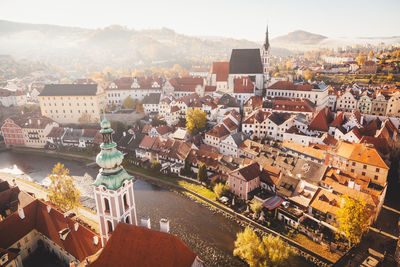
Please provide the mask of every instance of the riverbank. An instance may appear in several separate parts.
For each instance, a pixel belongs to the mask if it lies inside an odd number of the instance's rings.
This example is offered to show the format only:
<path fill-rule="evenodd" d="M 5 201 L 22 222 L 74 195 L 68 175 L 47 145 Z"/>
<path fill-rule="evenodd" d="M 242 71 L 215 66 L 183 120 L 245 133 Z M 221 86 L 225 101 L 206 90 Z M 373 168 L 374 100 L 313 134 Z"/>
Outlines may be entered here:
<path fill-rule="evenodd" d="M 151 172 L 150 170 L 145 169 L 132 165 L 124 164 L 128 172 L 142 180 L 145 180 L 151 183 L 183 194 L 207 206 L 244 226 L 249 225 L 257 230 L 260 234 L 269 234 L 278 235 L 288 243 L 300 251 L 300 253 L 298 253 L 306 258 L 314 258 L 316 262 L 324 263 L 324 265 L 329 265 L 336 261 L 339 257 L 339 255 L 326 251 L 326 248 L 309 240 L 301 239 L 302 243 L 299 243 L 294 240 L 254 221 L 215 201 L 216 198 L 214 192 L 196 183 L 187 181 L 175 176 L 169 176 L 158 173 Z M 87 157 L 82 155 L 68 154 L 66 153 L 22 148 L 12 149 L 17 152 L 24 153 L 45 154 L 49 156 L 53 156 L 59 158 L 74 159 L 79 161 L 83 161 L 88 163 L 93 161 L 95 157 Z M 319 251 L 317 253 L 313 251 Z"/>

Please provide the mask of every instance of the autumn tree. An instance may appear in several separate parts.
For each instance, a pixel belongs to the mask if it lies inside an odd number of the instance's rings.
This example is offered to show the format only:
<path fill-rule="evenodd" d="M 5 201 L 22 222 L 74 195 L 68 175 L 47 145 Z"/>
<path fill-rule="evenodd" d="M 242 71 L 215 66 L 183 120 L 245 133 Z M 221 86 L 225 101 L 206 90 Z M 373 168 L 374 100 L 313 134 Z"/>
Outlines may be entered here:
<path fill-rule="evenodd" d="M 263 203 L 259 201 L 254 201 L 254 202 L 250 204 L 250 208 L 255 214 L 259 214 L 261 211 L 263 207 Z"/>
<path fill-rule="evenodd" d="M 286 64 L 286 66 L 287 70 L 291 70 L 293 67 L 293 65 L 291 61 L 287 61 Z"/>
<path fill-rule="evenodd" d="M 70 210 L 77 206 L 79 204 L 80 192 L 75 186 L 73 177 L 69 176 L 69 170 L 66 168 L 64 168 L 64 164 L 57 163 L 52 170 L 52 174 L 48 176 L 50 180 L 50 184 L 48 188 L 49 190 L 48 197 L 51 203 L 55 205 L 65 211 Z"/>
<path fill-rule="evenodd" d="M 269 234 L 260 239 L 255 232 L 248 227 L 246 227 L 244 231 L 237 234 L 237 238 L 234 244 L 235 247 L 233 252 L 234 256 L 238 256 L 244 260 L 248 263 L 250 267 L 267 266 L 291 266 L 288 263 L 294 255 L 294 251 L 283 241 L 278 236 L 274 236 Z"/>
<path fill-rule="evenodd" d="M 82 114 L 78 120 L 79 124 L 83 125 L 87 125 L 91 123 L 92 121 L 91 115 L 88 113 L 82 113 Z"/>
<path fill-rule="evenodd" d="M 161 166 L 160 162 L 158 162 L 157 160 L 152 162 L 150 167 L 152 170 L 157 172 L 160 171 L 162 166 Z"/>
<path fill-rule="evenodd" d="M 207 117 L 205 112 L 196 108 L 196 109 L 193 110 L 189 110 L 186 115 L 186 127 L 189 132 L 194 135 L 202 131 L 206 128 Z"/>
<path fill-rule="evenodd" d="M 347 195 L 344 195 L 341 200 L 340 208 L 337 213 L 338 227 L 338 233 L 342 235 L 349 241 L 349 245 L 354 244 L 358 244 L 361 240 L 362 235 L 368 228 L 368 222 L 370 214 L 365 201 L 361 199 L 355 199 L 351 198 Z"/>
<path fill-rule="evenodd" d="M 203 182 L 207 182 L 208 178 L 207 172 L 207 168 L 205 164 L 204 163 L 200 165 L 197 175 L 197 180 L 203 183 Z"/>
<path fill-rule="evenodd" d="M 357 58 L 356 59 L 356 60 L 358 64 L 359 65 L 361 66 L 362 65 L 366 62 L 367 58 L 364 52 L 360 52 Z"/>
<path fill-rule="evenodd" d="M 307 81 L 311 80 L 314 76 L 314 73 L 310 70 L 306 70 L 304 73 L 304 79 Z"/>
<path fill-rule="evenodd" d="M 151 124 L 154 128 L 155 127 L 163 125 L 167 125 L 166 124 L 165 120 L 163 120 L 158 117 L 154 117 L 155 118 L 152 118 Z"/>
<path fill-rule="evenodd" d="M 222 198 L 220 197 L 225 196 L 229 193 L 230 189 L 229 191 L 229 186 L 226 184 L 221 183 L 217 183 L 214 187 L 213 190 L 217 197 L 218 198 Z"/>
<path fill-rule="evenodd" d="M 139 113 L 143 113 L 144 111 L 143 103 L 141 100 L 136 106 L 136 112 Z"/>
<path fill-rule="evenodd" d="M 375 55 L 374 56 L 374 52 L 375 51 L 371 50 L 370 51 L 368 54 L 368 60 L 372 60 L 373 59 Z"/>
<path fill-rule="evenodd" d="M 123 102 L 123 107 L 128 109 L 132 109 L 136 107 L 135 106 L 136 104 L 134 98 L 133 100 L 130 96 L 127 96 Z"/>

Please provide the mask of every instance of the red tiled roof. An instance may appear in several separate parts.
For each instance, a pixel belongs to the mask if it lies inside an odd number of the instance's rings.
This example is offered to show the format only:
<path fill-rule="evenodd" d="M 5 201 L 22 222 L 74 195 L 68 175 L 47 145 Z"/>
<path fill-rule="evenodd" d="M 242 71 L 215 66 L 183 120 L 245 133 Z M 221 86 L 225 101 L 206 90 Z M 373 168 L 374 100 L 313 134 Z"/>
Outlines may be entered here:
<path fill-rule="evenodd" d="M 333 116 L 328 107 L 324 107 L 326 108 L 320 110 L 315 117 L 314 117 L 309 126 L 310 129 L 313 130 L 328 132 L 329 130 L 329 123 L 333 120 Z"/>
<path fill-rule="evenodd" d="M 234 171 L 234 172 L 238 171 L 243 177 L 246 181 L 250 181 L 260 176 L 261 170 L 260 172 L 260 167 L 258 163 L 253 163 L 251 164 L 246 166 L 238 169 Z"/>
<path fill-rule="evenodd" d="M 174 91 L 191 92 L 195 92 L 195 88 L 199 85 L 203 86 L 204 82 L 204 80 L 203 78 L 191 77 L 183 77 L 181 78 L 173 78 L 169 80 L 170 84 L 174 87 Z"/>
<path fill-rule="evenodd" d="M 221 125 L 217 125 L 206 133 L 208 135 L 210 135 L 216 137 L 221 138 L 225 136 L 229 135 L 229 131 L 227 130 L 225 126 Z"/>
<path fill-rule="evenodd" d="M 211 71 L 212 74 L 216 74 L 216 81 L 218 82 L 223 81 L 227 81 L 229 73 L 229 62 L 213 62 L 212 68 Z"/>
<path fill-rule="evenodd" d="M 142 130 L 143 135 L 144 134 L 147 134 L 151 131 L 152 127 L 153 126 L 147 125 L 145 125 Z"/>
<path fill-rule="evenodd" d="M 234 79 L 234 93 L 254 93 L 254 86 L 250 78 L 248 77 L 240 77 L 242 78 L 238 78 Z"/>
<path fill-rule="evenodd" d="M 216 86 L 205 86 L 205 92 L 212 92 L 216 91 Z"/>
<path fill-rule="evenodd" d="M 105 90 L 122 90 L 120 89 L 127 90 L 150 89 L 155 89 L 153 90 L 161 89 L 162 83 L 162 82 L 161 78 L 144 77 L 140 77 L 136 78 L 137 79 L 137 83 L 139 84 L 140 88 L 132 88 L 132 84 L 133 84 L 135 80 L 135 78 L 131 77 L 121 77 L 123 78 L 116 79 L 112 82 L 118 87 L 116 88 L 111 88 L 110 86 Z M 153 87 L 153 85 L 154 81 L 155 82 L 159 85 L 155 87 Z"/>
<path fill-rule="evenodd" d="M 145 136 L 144 137 L 139 145 L 139 147 L 146 149 L 151 149 L 158 138 L 156 137 L 151 137 L 147 135 Z"/>
<path fill-rule="evenodd" d="M 46 137 L 53 138 L 61 138 L 65 131 L 66 130 L 62 127 L 53 127 L 50 132 Z"/>
<path fill-rule="evenodd" d="M 47 124 L 55 122 L 52 119 L 42 116 L 27 114 L 18 114 L 20 115 L 15 115 L 9 118 L 14 121 L 14 123 L 18 125 L 22 128 L 43 129 L 47 126 Z"/>
<path fill-rule="evenodd" d="M 171 132 L 171 128 L 165 125 L 163 125 L 158 127 L 157 126 L 156 130 L 160 135 L 164 135 L 170 132 Z"/>
<path fill-rule="evenodd" d="M 172 106 L 170 110 L 171 114 L 173 112 L 176 112 L 180 110 L 178 106 Z"/>
<path fill-rule="evenodd" d="M 314 110 L 309 100 L 303 99 L 292 99 L 288 98 L 286 99 L 275 99 L 273 106 L 274 111 L 275 110 L 286 111 L 309 112 L 313 112 Z"/>
<path fill-rule="evenodd" d="M 315 86 L 308 84 L 293 84 L 292 82 L 286 81 L 279 81 L 275 83 L 268 87 L 268 89 L 288 90 L 306 91 L 310 91 L 315 88 L 313 87 Z"/>
<path fill-rule="evenodd" d="M 261 107 L 262 105 L 262 97 L 260 96 L 251 96 L 250 98 L 245 101 L 244 106 Z"/>
<path fill-rule="evenodd" d="M 94 246 L 93 239 L 97 234 L 80 224 L 76 232 L 74 228 L 75 221 L 68 217 L 64 217 L 64 214 L 59 211 L 52 208 L 49 213 L 47 210 L 47 205 L 39 200 L 36 200 L 23 208 L 25 218 L 21 219 L 17 211 L 0 222 L 0 247 L 7 248 L 19 240 L 34 229 L 41 233 L 81 261 L 88 256 L 93 254 L 101 248 L 100 237 L 98 244 Z M 60 238 L 59 231 L 69 227 L 70 231 L 63 242 Z"/>
<path fill-rule="evenodd" d="M 204 164 L 209 168 L 215 169 L 219 166 L 219 161 L 222 157 L 222 155 L 211 151 L 203 150 L 198 150 L 192 149 L 189 154 L 188 157 L 189 162 L 199 165 Z"/>
<path fill-rule="evenodd" d="M 224 125 L 231 131 L 235 130 L 238 126 L 238 125 L 229 118 L 225 118 L 223 121 Z"/>
<path fill-rule="evenodd" d="M 95 129 L 85 128 L 87 129 L 83 129 L 83 132 L 82 137 L 90 138 L 94 138 L 96 135 L 98 131 L 99 130 Z"/>
<path fill-rule="evenodd" d="M 191 267 L 197 256 L 180 238 L 175 235 L 165 233 L 141 227 L 130 225 L 120 222 L 115 229 L 105 246 L 96 260 L 88 265 L 92 267 L 117 266 L 162 266 L 167 267 L 183 266 Z"/>

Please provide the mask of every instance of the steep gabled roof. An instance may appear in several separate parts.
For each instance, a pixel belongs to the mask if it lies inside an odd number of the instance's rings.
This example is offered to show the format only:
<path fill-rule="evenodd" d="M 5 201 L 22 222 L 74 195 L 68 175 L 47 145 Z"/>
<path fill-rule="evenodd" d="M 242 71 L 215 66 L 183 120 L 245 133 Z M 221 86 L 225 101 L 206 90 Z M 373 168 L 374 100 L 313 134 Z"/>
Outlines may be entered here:
<path fill-rule="evenodd" d="M 328 107 L 324 107 L 326 108 L 321 109 L 313 119 L 310 124 L 309 127 L 309 129 L 319 131 L 328 132 L 329 130 L 329 125 L 333 120 L 333 116 L 331 112 Z"/>
<path fill-rule="evenodd" d="M 258 163 L 253 163 L 238 169 L 233 172 L 239 172 L 243 178 L 247 181 L 250 181 L 258 177 L 260 177 L 261 171 L 260 172 L 260 167 Z"/>
<path fill-rule="evenodd" d="M 216 81 L 219 82 L 223 81 L 227 81 L 229 73 L 229 62 L 213 62 L 212 69 L 211 67 L 211 72 L 212 74 L 216 74 Z"/>
<path fill-rule="evenodd" d="M 291 118 L 292 114 L 288 113 L 274 112 L 268 118 L 278 126 L 285 122 L 290 118 Z"/>
<path fill-rule="evenodd" d="M 259 74 L 263 73 L 263 71 L 260 53 L 260 49 L 232 49 L 231 57 L 229 64 L 229 74 Z"/>

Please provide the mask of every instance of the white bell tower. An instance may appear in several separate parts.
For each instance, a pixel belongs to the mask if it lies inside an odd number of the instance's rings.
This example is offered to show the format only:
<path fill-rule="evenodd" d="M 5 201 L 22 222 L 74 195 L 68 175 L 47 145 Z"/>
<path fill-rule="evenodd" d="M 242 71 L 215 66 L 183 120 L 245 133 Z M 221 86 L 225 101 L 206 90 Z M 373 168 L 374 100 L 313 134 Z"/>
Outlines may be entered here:
<path fill-rule="evenodd" d="M 264 42 L 261 51 L 261 55 L 263 68 L 264 80 L 264 88 L 267 88 L 270 78 L 269 74 L 270 60 L 270 49 L 269 38 L 268 25 L 267 25 L 265 41 Z"/>

